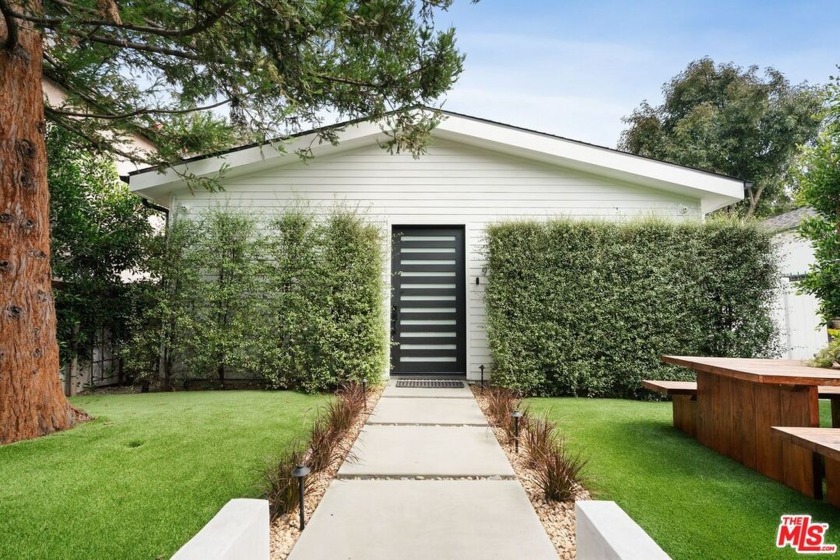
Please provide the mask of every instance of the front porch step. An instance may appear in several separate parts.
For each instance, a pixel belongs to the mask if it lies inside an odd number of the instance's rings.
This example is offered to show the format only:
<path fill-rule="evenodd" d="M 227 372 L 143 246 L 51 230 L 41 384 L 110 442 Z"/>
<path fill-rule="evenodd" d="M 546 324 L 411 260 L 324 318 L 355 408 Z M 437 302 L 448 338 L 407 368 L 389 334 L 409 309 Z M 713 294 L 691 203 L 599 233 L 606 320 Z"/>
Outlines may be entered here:
<path fill-rule="evenodd" d="M 476 402 L 470 394 L 470 400 L 456 399 L 416 398 L 384 398 L 380 400 L 367 422 L 368 425 L 389 424 L 424 425 L 463 426 L 488 426 L 487 421 Z"/>

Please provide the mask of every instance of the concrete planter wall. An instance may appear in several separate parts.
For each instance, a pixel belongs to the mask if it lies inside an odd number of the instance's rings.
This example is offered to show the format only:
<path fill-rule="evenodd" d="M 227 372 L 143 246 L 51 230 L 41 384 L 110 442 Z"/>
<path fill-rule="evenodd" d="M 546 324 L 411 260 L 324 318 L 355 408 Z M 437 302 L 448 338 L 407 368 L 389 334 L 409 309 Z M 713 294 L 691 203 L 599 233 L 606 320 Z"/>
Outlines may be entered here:
<path fill-rule="evenodd" d="M 581 560 L 670 560 L 670 558 L 643 529 L 634 522 L 614 501 L 578 501 L 575 505 L 576 529 L 576 559 Z"/>
<path fill-rule="evenodd" d="M 268 500 L 248 499 L 233 499 L 228 502 L 203 528 L 171 558 L 175 560 L 269 560 L 270 553 L 269 512 Z"/>

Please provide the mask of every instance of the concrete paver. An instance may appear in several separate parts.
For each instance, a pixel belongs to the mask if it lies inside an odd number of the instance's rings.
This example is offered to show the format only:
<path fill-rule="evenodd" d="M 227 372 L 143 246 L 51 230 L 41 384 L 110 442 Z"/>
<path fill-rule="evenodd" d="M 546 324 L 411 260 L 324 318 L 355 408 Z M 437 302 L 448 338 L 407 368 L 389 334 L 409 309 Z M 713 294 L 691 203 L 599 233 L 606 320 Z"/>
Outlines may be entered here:
<path fill-rule="evenodd" d="M 289 560 L 351 559 L 356 560 L 487 560 L 556 560 L 555 550 L 495 436 L 468 389 L 397 389 L 392 380 L 360 434 L 351 451 L 292 551 Z"/>
<path fill-rule="evenodd" d="M 474 399 L 467 400 L 448 398 L 381 398 L 367 424 L 407 424 L 488 426 L 487 421 Z"/>
<path fill-rule="evenodd" d="M 338 473 L 339 477 L 369 476 L 515 476 L 513 469 L 489 427 L 405 426 L 365 425 L 350 452 L 355 461 L 345 461 Z"/>
<path fill-rule="evenodd" d="M 474 399 L 472 392 L 466 385 L 462 388 L 435 388 L 431 389 L 425 388 L 400 388 L 396 387 L 396 380 L 391 379 L 388 383 L 382 394 L 383 398 L 399 397 L 414 398 L 430 397 L 443 399 L 446 398 L 453 398 Z"/>
<path fill-rule="evenodd" d="M 331 485 L 290 555 L 288 560 L 344 559 L 363 560 L 489 560 L 545 560 L 557 558 L 555 551 L 522 488 L 517 481 L 493 481 L 428 480 L 420 481 L 380 480 L 336 480 Z"/>

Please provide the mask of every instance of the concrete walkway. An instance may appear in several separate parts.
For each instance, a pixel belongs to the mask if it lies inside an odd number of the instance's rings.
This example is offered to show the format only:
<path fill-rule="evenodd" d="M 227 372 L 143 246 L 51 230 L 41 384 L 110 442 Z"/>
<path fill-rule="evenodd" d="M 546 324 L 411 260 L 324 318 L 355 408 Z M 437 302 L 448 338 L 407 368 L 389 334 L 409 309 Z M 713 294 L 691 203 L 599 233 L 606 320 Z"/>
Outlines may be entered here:
<path fill-rule="evenodd" d="M 290 555 L 289 560 L 351 559 L 356 560 L 415 560 L 557 559 L 556 553 L 503 451 L 496 440 L 469 389 L 428 389 L 396 388 L 395 381 L 391 381 L 352 449 L 350 457 L 342 466 Z"/>

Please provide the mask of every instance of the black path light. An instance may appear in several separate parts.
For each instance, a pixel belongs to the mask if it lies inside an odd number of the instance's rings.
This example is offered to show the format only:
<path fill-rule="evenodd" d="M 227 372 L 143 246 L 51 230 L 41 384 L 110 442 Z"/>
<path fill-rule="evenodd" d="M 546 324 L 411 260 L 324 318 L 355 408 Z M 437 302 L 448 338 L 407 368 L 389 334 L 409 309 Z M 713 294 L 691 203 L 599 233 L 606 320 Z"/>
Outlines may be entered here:
<path fill-rule="evenodd" d="M 361 385 L 362 383 L 364 402 L 364 409 L 366 412 L 367 408 L 367 380 L 362 378 Z"/>
<path fill-rule="evenodd" d="M 485 367 L 483 364 L 479 366 L 479 367 L 481 374 L 481 386 L 483 389 L 484 385 L 484 373 Z"/>
<path fill-rule="evenodd" d="M 300 531 L 303 531 L 305 526 L 304 499 L 304 478 L 311 473 L 311 469 L 303 465 L 298 465 L 292 472 L 292 476 L 298 479 L 299 487 L 299 525 Z"/>
<path fill-rule="evenodd" d="M 515 410 L 512 414 L 514 421 L 515 447 L 515 451 L 518 455 L 519 447 L 519 426 L 520 418 L 522 418 L 523 414 L 520 410 Z"/>

